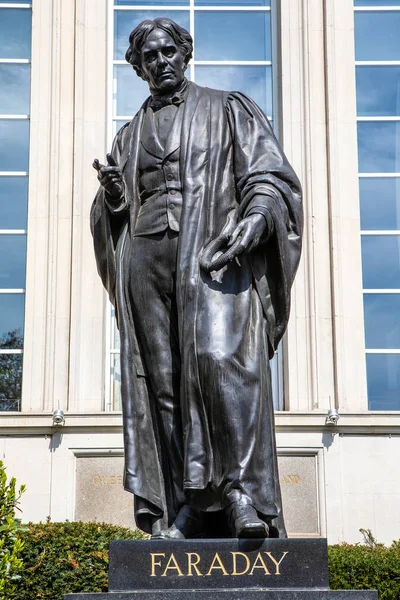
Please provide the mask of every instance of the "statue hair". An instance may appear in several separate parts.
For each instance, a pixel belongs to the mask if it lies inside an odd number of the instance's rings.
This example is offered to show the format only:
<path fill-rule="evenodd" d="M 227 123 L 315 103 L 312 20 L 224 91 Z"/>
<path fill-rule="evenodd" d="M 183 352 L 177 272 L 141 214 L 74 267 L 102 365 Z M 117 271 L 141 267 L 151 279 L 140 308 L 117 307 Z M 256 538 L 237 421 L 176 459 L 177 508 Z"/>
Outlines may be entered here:
<path fill-rule="evenodd" d="M 129 40 L 129 46 L 126 52 L 125 57 L 126 61 L 131 64 L 139 77 L 143 78 L 143 74 L 141 70 L 141 48 L 144 43 L 151 32 L 157 28 L 163 30 L 171 37 L 184 56 L 184 60 L 186 67 L 193 55 L 193 41 L 189 32 L 167 17 L 160 17 L 153 20 L 146 20 L 141 23 L 130 33 Z"/>

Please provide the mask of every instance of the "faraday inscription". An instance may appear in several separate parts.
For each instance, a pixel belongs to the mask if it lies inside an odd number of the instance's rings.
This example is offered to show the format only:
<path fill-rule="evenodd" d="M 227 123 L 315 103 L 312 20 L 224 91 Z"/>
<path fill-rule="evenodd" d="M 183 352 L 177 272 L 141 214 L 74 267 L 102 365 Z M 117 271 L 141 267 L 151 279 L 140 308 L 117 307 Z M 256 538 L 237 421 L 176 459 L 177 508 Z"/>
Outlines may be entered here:
<path fill-rule="evenodd" d="M 208 577 L 217 573 L 228 576 L 254 575 L 255 570 L 259 570 L 266 575 L 281 575 L 280 570 L 280 566 L 282 562 L 287 555 L 288 551 L 284 552 L 278 561 L 270 551 L 258 552 L 255 557 L 243 552 L 234 552 L 230 551 L 226 557 L 221 556 L 217 551 L 212 558 L 211 563 L 204 565 L 205 562 L 199 553 L 195 552 L 185 552 L 186 558 L 182 561 L 178 561 L 173 553 L 150 553 L 151 563 L 151 577 L 166 577 L 170 571 L 181 577 L 204 576 Z"/>

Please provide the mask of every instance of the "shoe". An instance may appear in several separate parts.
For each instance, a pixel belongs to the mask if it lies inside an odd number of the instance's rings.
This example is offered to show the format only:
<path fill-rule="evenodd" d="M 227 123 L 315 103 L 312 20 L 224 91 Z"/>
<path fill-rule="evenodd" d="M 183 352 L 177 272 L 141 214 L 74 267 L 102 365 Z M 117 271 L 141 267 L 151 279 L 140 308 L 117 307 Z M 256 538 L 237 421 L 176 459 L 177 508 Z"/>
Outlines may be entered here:
<path fill-rule="evenodd" d="M 269 538 L 269 527 L 263 520 L 259 518 L 257 512 L 254 507 L 249 504 L 242 504 L 235 502 L 230 505 L 226 509 L 228 520 L 232 535 L 232 537 L 239 538 Z"/>
<path fill-rule="evenodd" d="M 200 537 L 203 531 L 204 522 L 202 512 L 187 505 L 184 505 L 179 512 L 173 524 L 168 529 L 160 531 L 150 537 L 153 539 L 188 539 L 198 537 Z"/>

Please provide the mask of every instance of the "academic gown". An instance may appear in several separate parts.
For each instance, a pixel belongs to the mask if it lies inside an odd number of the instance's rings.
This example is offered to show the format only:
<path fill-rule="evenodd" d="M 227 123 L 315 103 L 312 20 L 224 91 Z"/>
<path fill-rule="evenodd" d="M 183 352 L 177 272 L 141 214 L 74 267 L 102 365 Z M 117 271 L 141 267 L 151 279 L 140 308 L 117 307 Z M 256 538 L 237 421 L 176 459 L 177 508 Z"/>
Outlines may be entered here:
<path fill-rule="evenodd" d="M 176 283 L 181 359 L 181 404 L 184 456 L 184 490 L 196 505 L 209 512 L 224 507 L 224 494 L 232 488 L 240 490 L 251 498 L 253 506 L 268 520 L 275 519 L 281 536 L 285 535 L 281 511 L 281 501 L 276 455 L 273 408 L 269 362 L 287 326 L 290 306 L 290 290 L 300 257 L 302 224 L 301 189 L 299 181 L 283 153 L 265 116 L 256 104 L 242 93 L 214 90 L 189 83 L 180 135 L 180 163 L 183 203 L 180 225 Z M 100 187 L 92 207 L 91 224 L 98 270 L 116 312 L 121 341 L 121 387 L 125 456 L 124 487 L 135 495 L 135 516 L 138 527 L 150 533 L 154 520 L 161 519 L 164 529 L 173 522 L 175 515 L 167 502 L 168 474 L 161 471 L 160 446 L 154 408 L 149 400 L 148 383 L 133 322 L 127 288 L 131 242 L 140 205 L 137 165 L 141 130 L 147 100 L 136 116 L 117 133 L 112 150 L 113 157 L 122 170 L 126 196 L 117 208 L 108 201 L 106 192 Z M 199 261 L 206 246 L 224 231 L 231 231 L 250 211 L 264 214 L 271 234 L 256 250 L 233 261 L 220 271 L 208 274 L 201 269 Z"/>

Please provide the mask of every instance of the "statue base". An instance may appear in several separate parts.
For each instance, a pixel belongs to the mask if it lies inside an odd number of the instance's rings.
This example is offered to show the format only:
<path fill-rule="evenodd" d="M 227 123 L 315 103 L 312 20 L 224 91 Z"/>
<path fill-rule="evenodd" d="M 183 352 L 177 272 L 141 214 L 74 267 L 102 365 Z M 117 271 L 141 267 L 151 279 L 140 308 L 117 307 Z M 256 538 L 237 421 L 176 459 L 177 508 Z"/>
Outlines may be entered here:
<path fill-rule="evenodd" d="M 66 594 L 63 600 L 186 600 L 195 597 L 199 600 L 255 600 L 264 598 L 278 600 L 377 600 L 377 591 L 329 591 L 327 545 L 325 538 L 309 539 L 226 539 L 115 541 L 110 544 L 109 567 L 109 593 L 91 594 Z"/>

